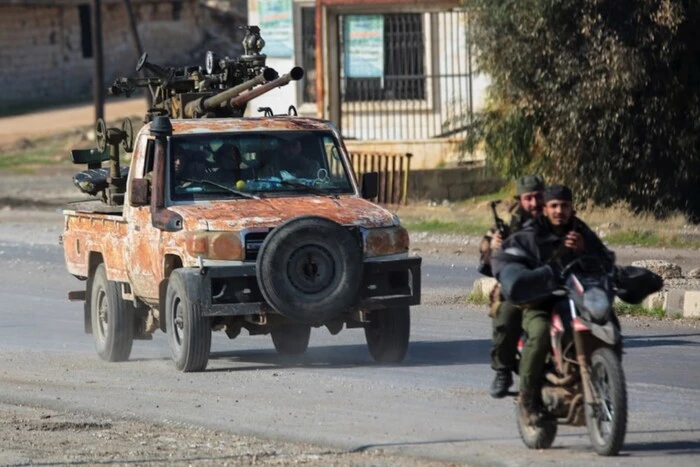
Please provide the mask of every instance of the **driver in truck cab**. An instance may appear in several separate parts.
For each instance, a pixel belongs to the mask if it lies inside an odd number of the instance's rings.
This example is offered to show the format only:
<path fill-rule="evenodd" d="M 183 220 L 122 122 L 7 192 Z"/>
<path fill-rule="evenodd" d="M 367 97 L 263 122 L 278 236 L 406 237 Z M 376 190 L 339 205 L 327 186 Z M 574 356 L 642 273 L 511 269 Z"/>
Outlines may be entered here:
<path fill-rule="evenodd" d="M 287 159 L 286 165 L 289 171 L 297 178 L 313 179 L 318 177 L 318 172 L 321 167 L 317 159 L 313 157 L 318 151 L 319 148 L 316 141 L 303 141 L 300 139 L 294 139 L 288 143 L 283 150 Z"/>

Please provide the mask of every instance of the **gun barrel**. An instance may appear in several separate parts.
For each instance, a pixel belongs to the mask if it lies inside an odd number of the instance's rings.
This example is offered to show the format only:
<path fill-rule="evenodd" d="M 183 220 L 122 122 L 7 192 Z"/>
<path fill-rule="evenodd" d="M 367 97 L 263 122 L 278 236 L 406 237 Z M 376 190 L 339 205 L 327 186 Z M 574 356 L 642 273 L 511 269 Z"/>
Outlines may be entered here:
<path fill-rule="evenodd" d="M 196 114 L 202 114 L 221 105 L 230 99 L 240 94 L 248 89 L 268 81 L 272 81 L 278 77 L 278 73 L 273 68 L 265 68 L 262 73 L 249 80 L 219 93 L 213 96 L 200 99 L 190 102 L 185 107 L 185 116 L 192 119 Z"/>
<path fill-rule="evenodd" d="M 290 72 L 278 78 L 268 82 L 252 90 L 234 97 L 230 101 L 230 106 L 242 106 L 254 98 L 275 88 L 285 85 L 293 80 L 300 80 L 304 75 L 304 70 L 300 67 L 295 67 L 290 70 Z"/>

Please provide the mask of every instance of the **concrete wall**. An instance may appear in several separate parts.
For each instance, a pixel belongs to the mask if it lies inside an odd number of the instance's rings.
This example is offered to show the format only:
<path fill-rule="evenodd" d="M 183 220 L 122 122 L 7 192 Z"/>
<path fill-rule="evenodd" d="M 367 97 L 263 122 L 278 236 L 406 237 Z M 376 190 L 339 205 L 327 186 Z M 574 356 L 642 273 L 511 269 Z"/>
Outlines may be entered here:
<path fill-rule="evenodd" d="M 408 200 L 431 200 L 440 201 L 444 200 L 455 201 L 498 191 L 506 183 L 503 179 L 484 167 L 472 168 L 461 167 L 457 168 L 433 170 L 411 170 L 408 183 Z"/>
<path fill-rule="evenodd" d="M 91 2 L 56 1 L 39 4 L 28 3 L 24 5 L 0 3 L 0 90 L 0 110 L 20 109 L 25 106 L 87 98 L 92 92 L 93 59 L 83 57 L 79 5 Z M 142 44 L 154 62 L 162 64 L 174 64 L 184 59 L 203 40 L 200 3 L 196 0 L 143 2 L 139 0 L 132 0 Z M 136 74 L 134 69 L 138 56 L 130 31 L 127 14 L 123 2 L 114 0 L 103 0 L 102 7 L 105 87 L 118 76 Z"/>
<path fill-rule="evenodd" d="M 442 168 L 446 166 L 456 166 L 461 163 L 480 162 L 484 160 L 482 153 L 466 154 L 460 159 L 459 145 L 462 140 L 445 138 L 441 139 L 394 141 L 375 141 L 345 140 L 346 147 L 352 152 L 368 153 L 372 152 L 391 153 L 412 153 L 411 169 L 429 169 Z"/>

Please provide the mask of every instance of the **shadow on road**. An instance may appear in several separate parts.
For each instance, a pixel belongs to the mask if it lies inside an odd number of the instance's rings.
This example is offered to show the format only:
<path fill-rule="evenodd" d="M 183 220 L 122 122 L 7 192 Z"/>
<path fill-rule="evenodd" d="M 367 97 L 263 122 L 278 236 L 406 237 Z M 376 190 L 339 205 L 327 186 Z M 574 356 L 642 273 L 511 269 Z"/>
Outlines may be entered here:
<path fill-rule="evenodd" d="M 700 346 L 700 341 L 687 340 L 689 339 L 687 338 L 700 336 L 700 333 L 696 333 L 692 334 L 680 334 L 658 335 L 648 335 L 624 336 L 624 348 L 640 348 L 666 346 Z"/>
<path fill-rule="evenodd" d="M 666 456 L 675 455 L 695 455 L 700 454 L 700 441 L 696 440 L 668 440 L 666 441 L 636 442 L 624 444 L 623 451 L 629 452 L 633 455 L 636 453 L 642 453 L 645 455 Z"/>
<path fill-rule="evenodd" d="M 212 352 L 210 356 L 212 360 L 222 361 L 227 359 L 237 363 L 254 363 L 260 365 L 228 368 L 211 368 L 206 371 L 249 371 L 257 369 L 267 369 L 297 367 L 330 368 L 344 368 L 376 365 L 372 359 L 365 345 L 338 345 L 336 346 L 310 346 L 305 355 L 295 356 L 286 356 L 277 354 L 274 350 L 268 351 L 255 350 Z M 471 364 L 486 364 L 490 361 L 489 352 L 491 344 L 491 340 L 475 340 L 443 341 L 420 341 L 411 343 L 405 360 L 394 366 L 401 367 L 441 366 Z"/>

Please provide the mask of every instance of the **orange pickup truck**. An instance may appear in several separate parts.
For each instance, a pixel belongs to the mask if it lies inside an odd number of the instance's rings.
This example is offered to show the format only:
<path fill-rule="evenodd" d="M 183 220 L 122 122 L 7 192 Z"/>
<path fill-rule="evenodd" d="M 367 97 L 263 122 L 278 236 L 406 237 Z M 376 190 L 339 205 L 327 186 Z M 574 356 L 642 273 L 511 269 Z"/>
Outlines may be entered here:
<path fill-rule="evenodd" d="M 98 355 L 107 362 L 128 360 L 134 339 L 150 339 L 159 328 L 167 334 L 171 356 L 178 371 L 204 371 L 209 359 L 212 331 L 221 330 L 234 339 L 244 327 L 250 334 L 270 334 L 275 348 L 280 354 L 301 354 L 308 348 L 311 327 L 325 326 L 333 335 L 346 328 L 364 328 L 369 353 L 379 363 L 401 362 L 407 352 L 410 330 L 410 306 L 420 303 L 421 257 L 409 257 L 409 236 L 395 215 L 370 201 L 377 193 L 377 173 L 366 173 L 358 183 L 339 131 L 328 121 L 291 116 L 178 120 L 158 115 L 135 136 L 129 169 L 110 173 L 110 185 L 122 188 L 120 194 L 71 204 L 65 211 L 64 231 L 61 238 L 68 272 L 85 283 L 85 289 L 68 293 L 71 300 L 85 300 L 84 314 L 85 332 L 93 334 Z M 112 154 L 120 150 L 111 142 Z"/>

